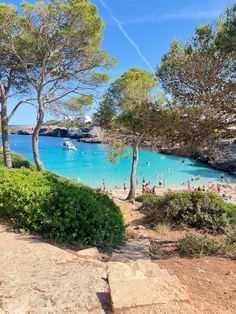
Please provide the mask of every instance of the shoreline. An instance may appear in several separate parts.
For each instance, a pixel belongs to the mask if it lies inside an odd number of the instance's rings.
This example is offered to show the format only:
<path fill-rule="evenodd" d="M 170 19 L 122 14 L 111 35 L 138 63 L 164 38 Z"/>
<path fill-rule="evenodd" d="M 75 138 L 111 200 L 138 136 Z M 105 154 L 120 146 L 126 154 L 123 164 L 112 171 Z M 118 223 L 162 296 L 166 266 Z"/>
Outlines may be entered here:
<path fill-rule="evenodd" d="M 216 190 L 210 189 L 206 189 L 206 191 L 211 191 L 216 193 L 220 196 L 221 196 L 227 201 L 232 202 L 230 203 L 236 204 L 236 183 L 232 183 L 234 184 L 230 184 L 230 188 L 228 187 L 221 187 L 221 191 L 219 194 Z M 136 192 L 136 197 L 143 194 L 157 195 L 162 196 L 171 191 L 174 192 L 179 192 L 183 191 L 188 192 L 193 192 L 193 190 L 189 191 L 187 187 L 178 187 L 174 188 L 157 188 L 157 189 L 155 194 L 147 193 L 142 193 L 142 189 L 137 189 Z M 128 195 L 128 191 L 129 190 L 125 191 L 122 189 L 112 189 L 109 191 L 105 191 L 106 194 L 113 198 L 117 198 L 119 199 L 126 200 L 126 199 Z M 229 200 L 229 195 L 234 195 L 234 198 L 230 199 Z M 227 197 L 223 197 L 224 193 Z"/>

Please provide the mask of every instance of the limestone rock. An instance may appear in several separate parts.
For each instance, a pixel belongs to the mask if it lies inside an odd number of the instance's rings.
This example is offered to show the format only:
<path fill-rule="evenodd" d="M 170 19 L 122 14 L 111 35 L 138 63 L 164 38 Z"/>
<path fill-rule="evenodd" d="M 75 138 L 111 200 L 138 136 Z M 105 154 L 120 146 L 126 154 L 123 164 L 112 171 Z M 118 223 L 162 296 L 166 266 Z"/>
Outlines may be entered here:
<path fill-rule="evenodd" d="M 126 310 L 146 306 L 164 304 L 175 302 L 180 302 L 187 301 L 189 298 L 185 288 L 180 283 L 176 276 L 170 276 L 166 270 L 161 270 L 157 264 L 147 260 L 142 260 L 138 261 L 134 261 L 128 264 L 120 263 L 109 263 L 108 270 L 108 280 L 110 289 L 112 308 L 114 313 L 122 313 Z"/>
<path fill-rule="evenodd" d="M 99 259 L 100 258 L 100 254 L 97 248 L 95 247 L 92 248 L 84 249 L 77 252 L 77 255 L 83 257 L 90 257 Z"/>

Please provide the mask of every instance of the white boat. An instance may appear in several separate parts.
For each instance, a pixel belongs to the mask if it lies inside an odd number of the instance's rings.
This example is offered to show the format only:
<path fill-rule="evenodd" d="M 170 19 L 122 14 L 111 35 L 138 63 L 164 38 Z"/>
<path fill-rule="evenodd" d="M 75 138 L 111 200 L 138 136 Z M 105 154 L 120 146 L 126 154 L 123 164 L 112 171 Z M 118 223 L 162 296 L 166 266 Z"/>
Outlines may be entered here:
<path fill-rule="evenodd" d="M 63 148 L 67 149 L 68 150 L 76 150 L 76 148 L 72 142 L 68 139 L 66 139 L 62 144 Z"/>

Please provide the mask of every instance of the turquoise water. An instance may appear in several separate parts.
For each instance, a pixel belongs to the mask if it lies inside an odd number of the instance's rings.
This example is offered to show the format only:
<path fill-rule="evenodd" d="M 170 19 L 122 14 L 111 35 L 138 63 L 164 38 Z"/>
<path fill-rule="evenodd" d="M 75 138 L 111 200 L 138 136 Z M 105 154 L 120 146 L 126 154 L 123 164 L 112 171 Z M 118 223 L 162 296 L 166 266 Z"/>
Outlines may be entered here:
<path fill-rule="evenodd" d="M 94 144 L 80 143 L 75 140 L 72 140 L 77 149 L 76 151 L 69 151 L 61 148 L 62 138 L 48 137 L 40 137 L 40 152 L 42 161 L 47 169 L 69 178 L 76 177 L 82 183 L 88 184 L 93 187 L 100 187 L 103 179 L 105 179 L 106 184 L 110 189 L 116 185 L 121 187 L 125 178 L 129 183 L 129 177 L 131 166 L 131 155 L 126 159 L 122 159 L 116 164 L 112 164 L 106 160 L 107 146 L 100 144 Z M 176 187 L 181 185 L 192 177 L 200 175 L 200 181 L 196 181 L 196 185 L 202 184 L 212 180 L 219 181 L 222 172 L 209 167 L 204 163 L 187 158 L 165 155 L 146 149 L 141 149 L 137 173 L 140 183 L 143 177 L 152 183 L 156 185 L 160 177 L 165 178 L 167 187 Z M 28 160 L 33 161 L 31 149 L 31 136 L 15 135 L 11 135 L 10 138 L 11 149 L 16 152 L 23 154 Z M 231 182 L 235 182 L 236 178 L 225 173 L 225 179 L 230 177 Z M 158 179 L 154 177 L 158 173 Z M 148 161 L 150 165 L 145 164 Z"/>

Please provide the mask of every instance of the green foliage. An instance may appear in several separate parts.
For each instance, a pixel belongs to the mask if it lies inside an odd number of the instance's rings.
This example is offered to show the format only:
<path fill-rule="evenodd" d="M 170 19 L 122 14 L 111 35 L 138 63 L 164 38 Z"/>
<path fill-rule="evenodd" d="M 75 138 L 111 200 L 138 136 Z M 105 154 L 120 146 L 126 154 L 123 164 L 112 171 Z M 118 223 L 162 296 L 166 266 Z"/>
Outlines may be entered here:
<path fill-rule="evenodd" d="M 229 230 L 227 236 L 227 240 L 229 244 L 235 244 L 236 246 L 236 224 L 234 224 Z"/>
<path fill-rule="evenodd" d="M 109 144 L 107 154 L 107 158 L 110 162 L 114 163 L 118 162 L 121 156 L 125 157 L 123 158 L 128 158 L 129 156 L 128 150 L 126 145 L 120 140 L 111 140 Z"/>
<path fill-rule="evenodd" d="M 120 77 L 113 82 L 111 87 L 109 90 L 110 96 L 113 97 L 113 101 L 120 110 L 124 111 L 132 109 L 132 107 L 143 106 L 143 102 L 147 101 L 148 94 L 158 85 L 154 78 L 153 74 L 144 70 L 139 69 L 135 68 L 132 68 L 126 72 Z"/>
<path fill-rule="evenodd" d="M 176 249 L 177 253 L 181 256 L 193 257 L 197 257 L 202 255 L 206 255 L 210 256 L 213 255 L 224 255 L 233 251 L 234 251 L 234 247 L 228 244 L 223 242 L 219 242 L 210 237 L 205 235 L 205 236 L 189 234 L 190 235 L 187 235 L 182 239 L 178 241 Z"/>
<path fill-rule="evenodd" d="M 146 193 L 143 193 L 141 194 L 137 196 L 136 196 L 135 200 L 139 202 L 144 202 L 150 200 L 155 200 L 160 198 L 160 196 Z"/>
<path fill-rule="evenodd" d="M 150 117 L 152 112 L 152 118 L 154 118 L 154 111 L 157 110 L 156 102 L 150 100 L 151 92 L 157 85 L 155 80 L 153 74 L 143 70 L 132 68 L 123 74 L 122 76 L 115 80 L 105 94 L 103 99 L 95 116 L 95 120 L 97 124 L 104 128 L 109 132 L 118 133 L 129 134 L 133 136 L 139 135 L 145 132 L 150 126 L 151 121 Z"/>
<path fill-rule="evenodd" d="M 174 100 L 177 108 L 180 112 L 179 135 L 178 142 L 188 144 L 190 148 L 192 145 L 206 147 L 206 142 L 208 138 L 208 145 L 220 137 L 226 137 L 229 132 L 228 128 L 230 123 L 235 123 L 236 119 L 235 108 L 235 92 L 236 50 L 236 5 L 232 5 L 219 19 L 217 25 L 213 24 L 207 24 L 196 27 L 195 33 L 192 38 L 185 43 L 181 43 L 176 39 L 172 42 L 168 52 L 163 56 L 161 65 L 157 69 L 157 77 L 166 93 L 170 94 Z"/>
<path fill-rule="evenodd" d="M 94 191 L 88 187 L 76 184 L 50 173 L 44 171 L 38 172 L 23 168 L 19 169 L 12 169 L 0 168 L 0 215 L 5 218 L 11 221 L 14 227 L 41 233 L 44 237 L 52 239 L 59 242 L 66 242 L 76 244 L 89 244 L 108 249 L 117 247 L 123 243 L 125 239 L 125 232 L 122 214 L 120 210 L 109 197 L 102 193 Z"/>
<path fill-rule="evenodd" d="M 31 169 L 35 169 L 35 166 L 24 158 L 22 155 L 15 153 L 11 153 L 12 163 L 13 168 L 19 168 L 23 167 Z M 4 166 L 4 161 L 3 152 L 1 148 L 0 149 L 0 166 Z"/>
<path fill-rule="evenodd" d="M 225 14 L 222 15 L 219 19 L 217 25 L 216 45 L 220 51 L 224 54 L 232 53 L 236 54 L 236 34 L 235 30 L 236 28 L 236 4 L 234 4 L 231 8 L 227 8 Z"/>
<path fill-rule="evenodd" d="M 157 257 L 163 257 L 165 254 L 161 246 L 159 245 L 157 241 L 152 241 L 154 240 L 150 241 L 150 247 L 149 249 L 151 254 L 155 255 Z"/>
<path fill-rule="evenodd" d="M 174 225 L 184 226 L 221 232 L 225 231 L 229 225 L 235 222 L 236 206 L 230 203 L 225 202 L 220 196 L 212 192 L 194 191 L 196 192 L 170 192 L 161 197 L 147 197 L 144 201 L 143 205 L 141 209 L 150 219 L 154 224 L 163 223 L 168 223 Z"/>
<path fill-rule="evenodd" d="M 135 196 L 135 180 L 139 146 L 142 140 L 153 140 L 160 132 L 163 120 L 163 108 L 167 103 L 167 97 L 158 97 L 154 100 L 151 96 L 152 91 L 158 85 L 153 74 L 149 72 L 135 68 L 131 68 L 120 77 L 113 82 L 105 94 L 102 102 L 101 102 L 97 112 L 94 117 L 95 124 L 96 124 L 105 129 L 111 138 L 116 139 L 122 138 L 123 142 L 127 144 L 125 137 L 119 137 L 123 135 L 127 136 L 133 147 L 132 164 L 132 168 L 130 178 L 130 190 L 127 199 L 132 200 Z M 123 148 L 116 145 L 110 151 L 108 157 L 112 162 L 118 160 L 121 154 L 123 154 Z"/>

